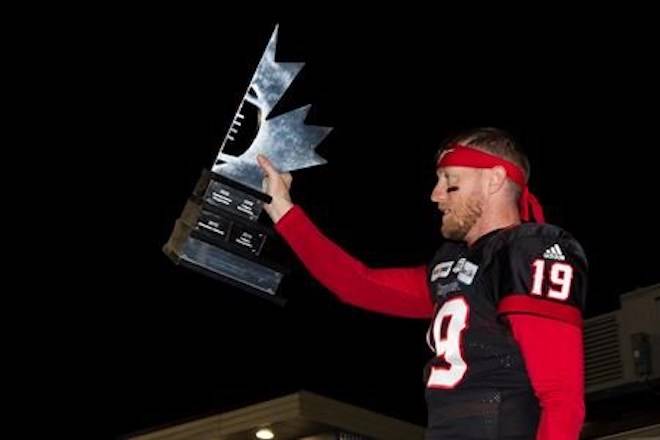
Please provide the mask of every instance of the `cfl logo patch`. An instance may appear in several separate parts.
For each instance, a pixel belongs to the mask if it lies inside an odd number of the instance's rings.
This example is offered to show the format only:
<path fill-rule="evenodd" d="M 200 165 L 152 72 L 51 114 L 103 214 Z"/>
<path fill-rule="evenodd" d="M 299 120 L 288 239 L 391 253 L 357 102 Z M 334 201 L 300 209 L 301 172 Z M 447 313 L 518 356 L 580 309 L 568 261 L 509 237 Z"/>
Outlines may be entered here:
<path fill-rule="evenodd" d="M 458 280 L 464 284 L 468 285 L 472 284 L 478 270 L 479 266 L 466 260 L 460 271 L 458 275 Z"/>

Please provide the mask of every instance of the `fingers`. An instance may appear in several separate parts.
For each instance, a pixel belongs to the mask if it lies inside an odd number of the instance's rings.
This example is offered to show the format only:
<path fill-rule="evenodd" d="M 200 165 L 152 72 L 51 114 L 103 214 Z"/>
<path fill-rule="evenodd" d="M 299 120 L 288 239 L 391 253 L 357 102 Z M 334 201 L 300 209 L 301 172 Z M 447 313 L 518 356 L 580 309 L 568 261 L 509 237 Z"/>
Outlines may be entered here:
<path fill-rule="evenodd" d="M 266 156 L 259 154 L 261 155 L 257 155 L 257 161 L 261 169 L 265 172 L 268 177 L 272 176 L 273 174 L 277 174 L 277 172 L 272 164 L 269 159 L 265 157 Z"/>
<path fill-rule="evenodd" d="M 287 187 L 290 187 L 292 181 L 292 177 L 291 173 L 281 173 L 275 168 L 270 160 L 266 156 L 259 154 L 261 155 L 257 155 L 257 161 L 260 167 L 264 172 L 266 178 L 273 178 L 277 177 L 281 178 Z"/>

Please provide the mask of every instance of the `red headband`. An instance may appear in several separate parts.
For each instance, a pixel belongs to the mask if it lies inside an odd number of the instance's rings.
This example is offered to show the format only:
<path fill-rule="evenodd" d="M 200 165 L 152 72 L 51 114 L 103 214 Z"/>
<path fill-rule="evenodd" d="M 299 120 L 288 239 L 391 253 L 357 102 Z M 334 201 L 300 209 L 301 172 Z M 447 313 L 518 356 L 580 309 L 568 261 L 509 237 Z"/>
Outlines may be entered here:
<path fill-rule="evenodd" d="M 542 208 L 537 198 L 531 193 L 530 193 L 526 184 L 523 170 L 515 164 L 509 161 L 482 151 L 459 144 L 456 144 L 441 155 L 436 167 L 459 166 L 478 168 L 491 168 L 497 166 L 502 166 L 506 171 L 507 177 L 522 188 L 522 192 L 519 203 L 521 218 L 526 221 L 530 220 L 530 210 L 536 222 L 541 223 L 545 222 Z"/>

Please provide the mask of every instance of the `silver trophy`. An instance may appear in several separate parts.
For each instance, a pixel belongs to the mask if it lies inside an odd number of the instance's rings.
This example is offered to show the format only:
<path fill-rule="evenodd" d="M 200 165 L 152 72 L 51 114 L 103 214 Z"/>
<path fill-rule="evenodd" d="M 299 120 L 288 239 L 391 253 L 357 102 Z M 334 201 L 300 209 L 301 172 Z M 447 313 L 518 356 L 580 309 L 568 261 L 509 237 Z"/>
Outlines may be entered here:
<path fill-rule="evenodd" d="M 305 63 L 283 63 L 275 60 L 278 29 L 277 25 L 222 143 L 218 156 L 210 171 L 204 171 L 163 249 L 166 254 L 175 262 L 249 291 L 279 302 L 284 300 L 276 291 L 287 269 L 277 264 L 270 247 L 275 235 L 271 228 L 259 222 L 264 203 L 270 203 L 270 197 L 261 192 L 263 174 L 256 161 L 258 153 L 267 156 L 281 173 L 327 163 L 314 151 L 333 128 L 304 124 L 310 104 L 270 118 L 271 112 L 302 68 Z M 240 153 L 234 155 L 228 152 L 227 147 Z"/>

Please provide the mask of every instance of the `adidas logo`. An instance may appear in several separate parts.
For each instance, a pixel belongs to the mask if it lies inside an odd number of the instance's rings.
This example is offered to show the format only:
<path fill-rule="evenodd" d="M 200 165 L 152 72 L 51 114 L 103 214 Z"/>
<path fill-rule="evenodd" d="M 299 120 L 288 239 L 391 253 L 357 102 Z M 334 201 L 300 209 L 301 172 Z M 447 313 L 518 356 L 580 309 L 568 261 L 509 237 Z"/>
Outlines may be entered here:
<path fill-rule="evenodd" d="M 547 259 L 558 260 L 565 260 L 565 257 L 561 249 L 557 243 L 546 250 L 543 255 L 543 258 Z"/>

